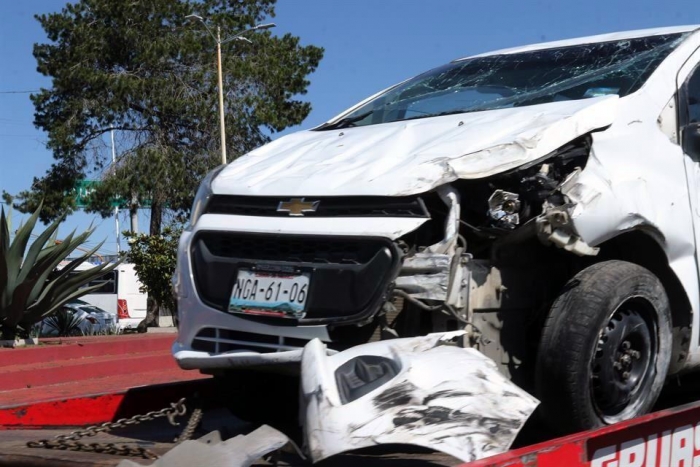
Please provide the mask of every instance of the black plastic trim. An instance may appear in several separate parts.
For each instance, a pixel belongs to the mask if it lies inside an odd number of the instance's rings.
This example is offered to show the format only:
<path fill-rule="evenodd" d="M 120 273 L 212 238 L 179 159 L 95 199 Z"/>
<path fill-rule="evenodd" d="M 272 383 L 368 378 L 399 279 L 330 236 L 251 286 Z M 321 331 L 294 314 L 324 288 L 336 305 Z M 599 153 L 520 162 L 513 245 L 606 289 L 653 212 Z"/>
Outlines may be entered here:
<path fill-rule="evenodd" d="M 199 231 L 193 238 L 190 250 L 196 289 L 200 300 L 211 307 L 227 313 L 229 295 L 237 276 L 239 268 L 263 268 L 267 270 L 280 270 L 312 273 L 304 319 L 258 316 L 236 313 L 237 318 L 277 325 L 350 324 L 362 322 L 374 315 L 386 300 L 390 285 L 399 272 L 401 253 L 397 245 L 389 239 L 378 237 L 361 237 L 269 234 L 211 231 Z M 363 261 L 351 264 L 305 261 L 281 261 L 265 257 L 260 259 L 245 257 L 215 255 L 207 246 L 207 238 L 222 236 L 234 241 L 254 241 L 259 238 L 265 242 L 277 240 L 281 242 L 290 241 L 322 242 L 330 244 L 354 243 L 376 247 L 376 254 L 361 257 Z"/>
<path fill-rule="evenodd" d="M 368 217 L 429 218 L 430 216 L 422 199 L 417 196 L 391 197 L 365 196 L 356 196 L 352 197 L 305 197 L 304 200 L 312 202 L 319 201 L 316 211 L 302 213 L 303 217 Z M 290 217 L 289 212 L 281 212 L 277 210 L 281 202 L 289 201 L 290 197 L 212 195 L 206 207 L 205 213 L 267 217 Z"/>
<path fill-rule="evenodd" d="M 399 373 L 400 367 L 392 360 L 383 356 L 369 355 L 361 355 L 346 362 L 336 369 L 335 374 L 335 379 L 342 405 L 356 400 L 390 381 Z"/>

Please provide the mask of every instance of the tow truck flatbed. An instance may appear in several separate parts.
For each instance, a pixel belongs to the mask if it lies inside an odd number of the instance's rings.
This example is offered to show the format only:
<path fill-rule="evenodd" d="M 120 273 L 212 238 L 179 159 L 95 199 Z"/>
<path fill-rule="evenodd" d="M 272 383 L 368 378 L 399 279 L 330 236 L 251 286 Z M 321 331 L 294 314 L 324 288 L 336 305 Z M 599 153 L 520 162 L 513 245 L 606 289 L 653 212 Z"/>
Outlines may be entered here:
<path fill-rule="evenodd" d="M 463 465 L 469 467 L 688 467 L 700 464 L 700 401 L 696 401 L 698 381 L 684 380 L 679 387 L 668 387 L 660 403 L 660 410 L 624 423 L 554 439 L 514 449 L 506 453 Z M 40 411 L 50 403 L 70 410 L 54 411 L 52 424 L 39 425 L 34 418 L 15 417 L 11 424 L 7 408 L 0 412 L 0 466 L 33 466 L 37 467 L 71 465 L 86 466 L 115 466 L 125 458 L 107 454 L 27 448 L 25 442 L 69 432 L 75 423 L 75 413 L 87 412 L 94 422 L 109 421 L 160 408 L 182 397 L 191 397 L 194 393 L 207 402 L 204 407 L 203 432 L 212 428 L 227 414 L 220 407 L 227 397 L 237 397 L 235 391 L 227 394 L 214 379 L 205 379 L 130 389 L 126 392 L 68 399 L 61 401 L 35 403 L 18 408 L 28 414 Z M 459 461 L 447 455 L 404 446 L 383 446 L 374 449 L 344 454 L 325 461 L 324 465 L 337 466 L 364 465 L 381 467 L 406 465 L 427 466 L 460 466 Z M 183 428 L 170 426 L 162 419 L 90 438 L 90 442 L 116 442 L 146 447 L 161 456 L 174 446 L 173 440 Z M 286 466 L 309 465 L 290 450 L 279 455 L 278 465 Z M 259 422 L 247 425 L 239 420 L 243 432 Z M 131 458 L 147 466 L 154 461 Z M 676 401 L 681 403 L 689 401 L 683 405 L 672 407 Z M 264 460 L 254 465 L 269 465 Z M 263 418 L 274 411 L 264 411 Z"/>
<path fill-rule="evenodd" d="M 36 363 L 30 359 L 52 360 L 56 367 L 65 369 L 64 381 L 57 370 L 32 377 L 33 388 L 11 388 L 17 381 L 6 380 L 7 387 L 0 386 L 0 466 L 116 466 L 124 457 L 95 452 L 78 452 L 26 447 L 28 442 L 68 433 L 77 428 L 113 421 L 161 409 L 184 398 L 190 401 L 198 400 L 204 415 L 198 435 L 224 427 L 245 434 L 264 422 L 279 429 L 298 441 L 300 436 L 294 420 L 298 409 L 298 378 L 280 375 L 240 374 L 236 380 L 218 380 L 175 368 L 169 354 L 171 337 L 161 336 L 121 336 L 120 340 L 79 339 L 71 345 L 41 349 L 12 351 L 13 359 L 0 359 L 5 376 L 30 371 Z M 612 426 L 559 438 L 547 434 L 534 423 L 528 423 L 511 450 L 503 454 L 462 465 L 466 467 L 692 467 L 700 465 L 700 376 L 688 376 L 669 383 L 664 390 L 654 413 Z M 380 446 L 374 449 L 345 453 L 323 462 L 329 466 L 353 466 L 359 464 L 378 467 L 412 465 L 417 467 L 456 466 L 461 462 L 445 454 L 408 446 Z M 115 443 L 144 447 L 160 456 L 172 449 L 187 417 L 174 427 L 163 418 L 86 438 L 84 442 Z M 108 358 L 110 353 L 121 354 L 122 367 L 113 367 L 109 377 L 90 378 L 85 368 L 95 368 L 103 359 L 117 366 L 117 360 Z M 291 449 L 281 453 L 278 462 L 283 466 L 309 465 Z M 129 458 L 148 466 L 152 460 Z M 148 354 L 152 361 L 143 359 Z"/>

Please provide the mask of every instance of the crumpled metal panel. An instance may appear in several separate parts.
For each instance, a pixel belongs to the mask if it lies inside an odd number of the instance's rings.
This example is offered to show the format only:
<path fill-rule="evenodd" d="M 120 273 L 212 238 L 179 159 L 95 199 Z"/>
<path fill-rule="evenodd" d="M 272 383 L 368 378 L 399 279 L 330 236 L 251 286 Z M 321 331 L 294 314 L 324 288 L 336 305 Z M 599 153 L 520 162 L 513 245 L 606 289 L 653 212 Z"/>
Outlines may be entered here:
<path fill-rule="evenodd" d="M 539 403 L 536 399 L 506 379 L 498 370 L 494 362 L 475 350 L 456 346 L 465 337 L 462 331 L 410 338 L 381 341 L 362 345 L 327 357 L 325 345 L 318 340 L 313 340 L 305 347 L 302 362 L 303 425 L 308 452 L 314 462 L 342 452 L 382 444 L 411 444 L 444 452 L 466 462 L 507 451 L 517 434 Z M 390 359 L 399 367 L 398 373 L 390 380 L 357 399 L 344 403 L 337 385 L 335 372 L 343 364 L 359 356 L 378 356 Z"/>
<path fill-rule="evenodd" d="M 449 271 L 452 258 L 447 254 L 435 254 L 422 252 L 406 258 L 405 259 L 399 275 L 395 280 L 396 288 L 403 290 L 410 294 L 415 298 L 445 301 L 447 296 L 447 292 L 449 280 Z"/>
<path fill-rule="evenodd" d="M 479 178 L 503 172 L 542 157 L 581 135 L 613 123 L 618 101 L 617 95 L 601 97 L 414 120 L 338 130 L 297 132 L 283 137 L 257 149 L 229 164 L 212 183 L 213 193 L 220 194 L 281 196 L 317 196 L 362 195 L 397 196 L 421 193 L 458 179 Z"/>
<path fill-rule="evenodd" d="M 440 186 L 436 191 L 449 210 L 445 222 L 445 231 L 444 238 L 437 243 L 427 247 L 426 251 L 438 254 L 453 254 L 457 245 L 457 241 L 459 233 L 460 218 L 461 214 L 460 196 L 457 190 L 451 185 Z"/>

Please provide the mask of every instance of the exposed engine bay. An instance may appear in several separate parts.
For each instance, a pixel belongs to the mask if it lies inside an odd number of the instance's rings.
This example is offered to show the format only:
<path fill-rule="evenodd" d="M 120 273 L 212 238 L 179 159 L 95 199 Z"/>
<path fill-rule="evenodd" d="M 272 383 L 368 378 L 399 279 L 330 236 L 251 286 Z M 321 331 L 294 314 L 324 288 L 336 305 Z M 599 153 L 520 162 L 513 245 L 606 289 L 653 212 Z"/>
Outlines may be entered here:
<path fill-rule="evenodd" d="M 528 310 L 537 305 L 544 306 L 549 285 L 537 283 L 530 258 L 532 248 L 545 251 L 546 246 L 554 246 L 582 256 L 596 254 L 597 249 L 590 247 L 577 236 L 569 221 L 571 202 L 562 190 L 586 165 L 591 143 L 588 134 L 535 162 L 506 173 L 480 180 L 460 180 L 420 197 L 432 219 L 415 231 L 396 241 L 403 255 L 401 268 L 390 292 L 391 298 L 374 319 L 378 328 L 373 339 L 416 336 L 468 328 L 467 338 L 472 345 L 500 364 L 505 374 L 510 374 L 525 357 L 527 351 L 526 332 L 519 339 L 508 339 L 508 349 L 502 348 L 500 332 L 509 332 L 512 327 L 522 330 L 533 317 Z M 548 257 L 556 256 L 558 252 L 540 255 L 539 261 L 543 266 Z M 523 255 L 509 253 L 519 248 L 523 251 Z"/>

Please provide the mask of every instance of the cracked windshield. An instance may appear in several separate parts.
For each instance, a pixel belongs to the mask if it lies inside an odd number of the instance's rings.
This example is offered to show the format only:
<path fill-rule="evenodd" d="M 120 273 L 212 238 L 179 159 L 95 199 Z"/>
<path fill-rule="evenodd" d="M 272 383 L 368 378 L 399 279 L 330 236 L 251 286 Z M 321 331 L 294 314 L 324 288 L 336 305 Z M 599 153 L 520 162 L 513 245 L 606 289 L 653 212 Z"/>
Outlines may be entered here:
<path fill-rule="evenodd" d="M 533 105 L 552 102 L 581 99 L 615 94 L 623 97 L 638 90 L 659 64 L 683 39 L 686 34 L 669 34 L 656 36 L 539 50 L 528 52 L 477 57 L 456 61 L 415 77 L 399 85 L 336 121 L 323 126 L 318 129 L 330 129 L 368 125 L 454 114 Z"/>

